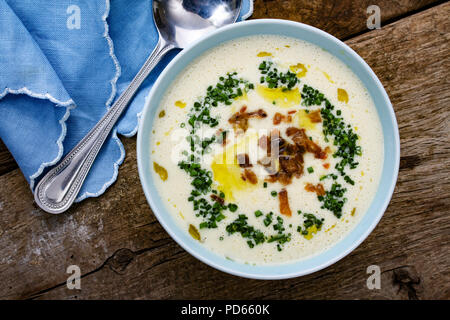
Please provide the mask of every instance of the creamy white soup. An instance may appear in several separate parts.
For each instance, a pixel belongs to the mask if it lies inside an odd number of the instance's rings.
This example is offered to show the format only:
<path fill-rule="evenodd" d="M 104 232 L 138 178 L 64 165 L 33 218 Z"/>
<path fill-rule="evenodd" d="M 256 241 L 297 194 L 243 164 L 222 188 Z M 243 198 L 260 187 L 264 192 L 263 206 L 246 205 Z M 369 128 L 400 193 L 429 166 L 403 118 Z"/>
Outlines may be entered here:
<path fill-rule="evenodd" d="M 383 164 L 383 138 L 380 122 L 373 102 L 367 90 L 356 76 L 343 62 L 324 50 L 310 43 L 282 36 L 262 35 L 240 38 L 223 44 L 208 51 L 190 64 L 173 82 L 161 102 L 153 126 L 151 141 L 151 170 L 160 196 L 166 204 L 167 209 L 183 230 L 212 251 L 231 260 L 255 265 L 283 263 L 308 258 L 322 252 L 339 241 L 354 228 L 368 209 L 377 190 Z"/>

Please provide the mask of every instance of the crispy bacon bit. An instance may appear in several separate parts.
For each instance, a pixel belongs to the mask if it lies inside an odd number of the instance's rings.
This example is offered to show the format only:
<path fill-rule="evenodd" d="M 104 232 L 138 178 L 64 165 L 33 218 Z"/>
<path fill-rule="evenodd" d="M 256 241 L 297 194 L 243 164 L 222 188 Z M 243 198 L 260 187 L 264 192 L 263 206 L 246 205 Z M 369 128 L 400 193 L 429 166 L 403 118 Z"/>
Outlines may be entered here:
<path fill-rule="evenodd" d="M 282 113 L 276 112 L 273 119 L 273 124 L 276 125 L 280 124 L 282 122 L 291 123 L 292 121 L 292 116 L 290 115 L 286 116 L 281 114 Z"/>
<path fill-rule="evenodd" d="M 325 190 L 322 184 L 320 183 L 315 186 L 313 184 L 309 183 L 308 182 L 305 186 L 305 190 L 309 192 L 314 192 L 319 196 L 321 196 L 325 195 Z"/>
<path fill-rule="evenodd" d="M 331 153 L 331 149 L 327 146 L 324 150 L 315 155 L 317 159 L 318 158 L 324 160 L 328 159 L 327 158 L 329 153 Z"/>
<path fill-rule="evenodd" d="M 273 124 L 276 125 L 280 124 L 281 123 L 283 119 L 283 115 L 281 113 L 277 112 L 278 113 L 275 113 L 273 120 Z"/>
<path fill-rule="evenodd" d="M 235 157 L 237 157 L 237 161 L 239 165 L 241 168 L 245 168 L 252 167 L 252 163 L 251 165 L 248 154 L 239 154 Z"/>
<path fill-rule="evenodd" d="M 322 149 L 317 144 L 312 141 L 308 139 L 309 140 L 307 143 L 307 151 L 313 153 L 314 153 L 315 157 L 319 159 L 325 159 L 326 157 L 326 153 L 322 151 Z"/>
<path fill-rule="evenodd" d="M 273 183 L 278 182 L 283 185 L 285 186 L 290 184 L 292 181 L 292 175 L 290 175 L 287 173 L 283 171 L 279 171 L 269 176 L 264 180 L 271 183 Z"/>
<path fill-rule="evenodd" d="M 253 112 L 249 112 L 248 114 L 250 118 L 265 118 L 267 117 L 267 113 L 262 109 L 258 109 L 258 110 Z"/>
<path fill-rule="evenodd" d="M 266 146 L 267 152 L 267 156 L 258 162 L 265 167 L 266 171 L 271 175 L 265 180 L 272 183 L 278 181 L 283 185 L 287 185 L 291 183 L 293 177 L 300 177 L 303 173 L 303 154 L 306 150 L 298 148 L 295 144 L 292 144 L 279 136 L 279 130 L 272 130 L 270 137 L 265 137 L 260 141 L 260 145 Z M 278 160 L 279 164 L 279 169 L 275 168 L 275 165 Z"/>
<path fill-rule="evenodd" d="M 305 190 L 309 192 L 315 192 L 315 186 L 312 184 L 311 183 L 307 183 L 305 186 Z"/>
<path fill-rule="evenodd" d="M 289 185 L 294 177 L 299 178 L 303 174 L 304 166 L 303 154 L 307 152 L 313 153 L 316 158 L 322 159 L 326 159 L 330 150 L 327 146 L 324 151 L 323 149 L 307 137 L 305 130 L 293 127 L 289 127 L 286 131 L 287 136 L 291 138 L 294 143 L 293 144 L 281 137 L 278 129 L 274 129 L 269 136 L 262 135 L 258 142 L 259 146 L 267 151 L 267 156 L 258 160 L 258 164 L 262 165 L 269 174 L 265 181 L 273 183 L 278 182 L 283 185 Z M 305 187 L 308 191 L 316 192 L 320 195 L 325 194 L 324 187 L 320 184 L 316 186 L 313 185 Z M 274 165 L 279 162 L 279 169 Z M 325 168 L 330 166 L 326 163 Z"/>
<path fill-rule="evenodd" d="M 297 146 L 297 147 L 301 148 L 305 151 L 307 150 L 308 138 L 306 134 L 304 129 L 299 129 L 294 127 L 291 127 L 287 128 L 286 133 L 293 141 Z"/>
<path fill-rule="evenodd" d="M 222 206 L 224 203 L 224 199 L 220 197 L 215 194 L 211 194 L 211 196 L 212 200 L 213 200 L 221 204 Z"/>
<path fill-rule="evenodd" d="M 244 106 L 240 109 L 240 111 L 232 115 L 230 119 L 228 120 L 230 124 L 232 124 L 234 129 L 237 131 L 239 129 L 243 130 L 244 132 L 248 129 L 249 125 L 248 122 L 250 118 L 257 118 L 261 119 L 267 117 L 267 113 L 262 109 L 258 109 L 257 111 L 250 112 L 246 112 L 247 108 L 248 107 Z"/>
<path fill-rule="evenodd" d="M 297 146 L 289 144 L 282 150 L 280 150 L 279 163 L 280 161 L 280 169 L 289 174 L 289 175 L 293 175 L 297 177 L 297 178 L 301 176 L 303 172 L 303 154 L 298 152 Z"/>
<path fill-rule="evenodd" d="M 315 154 L 315 157 L 322 160 L 326 160 L 328 155 L 327 154 L 326 152 L 322 151 L 317 154 Z"/>
<path fill-rule="evenodd" d="M 288 115 L 289 113 L 291 115 L 296 113 L 298 111 L 294 110 L 290 110 L 292 111 L 288 111 Z"/>
<path fill-rule="evenodd" d="M 294 142 L 299 148 L 303 148 L 307 151 L 314 154 L 316 158 L 321 159 L 326 159 L 327 157 L 327 153 L 322 150 L 318 145 L 308 138 L 306 134 L 304 129 L 300 129 L 293 127 L 289 127 L 286 131 L 286 133 Z"/>
<path fill-rule="evenodd" d="M 329 169 L 330 165 L 329 163 L 325 163 L 324 165 L 323 163 L 323 167 L 326 169 Z"/>
<path fill-rule="evenodd" d="M 289 202 L 287 190 L 283 188 L 278 194 L 279 196 L 279 201 L 280 213 L 287 216 L 292 216 L 292 212 L 289 205 Z"/>
<path fill-rule="evenodd" d="M 258 180 L 256 174 L 252 171 L 249 169 L 245 169 L 241 177 L 244 181 L 248 181 L 247 180 L 252 184 L 257 184 Z"/>
<path fill-rule="evenodd" d="M 316 191 L 317 195 L 322 196 L 326 195 L 325 194 L 325 190 L 322 184 L 321 185 L 320 183 L 316 185 Z"/>
<path fill-rule="evenodd" d="M 278 175 L 277 179 L 279 183 L 283 185 L 287 185 L 291 183 L 292 181 L 292 175 L 288 175 L 290 174 L 284 172 L 280 172 Z"/>
<path fill-rule="evenodd" d="M 319 108 L 318 110 L 311 112 L 307 114 L 308 117 L 312 123 L 318 123 L 322 122 L 321 114 Z"/>

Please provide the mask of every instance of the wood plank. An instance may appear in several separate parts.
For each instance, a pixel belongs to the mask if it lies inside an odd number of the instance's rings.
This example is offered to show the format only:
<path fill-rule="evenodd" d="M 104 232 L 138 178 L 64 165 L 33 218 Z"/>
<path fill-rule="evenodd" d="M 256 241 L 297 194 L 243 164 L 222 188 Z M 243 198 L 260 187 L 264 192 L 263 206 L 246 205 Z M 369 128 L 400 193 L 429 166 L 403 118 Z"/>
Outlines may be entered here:
<path fill-rule="evenodd" d="M 6 173 L 18 168 L 18 166 L 11 154 L 0 138 L 0 176 Z"/>
<path fill-rule="evenodd" d="M 248 280 L 228 275 L 207 266 L 183 251 L 163 230 L 151 212 L 141 190 L 136 167 L 135 139 L 124 139 L 127 155 L 117 181 L 102 197 L 85 201 L 77 205 L 67 214 L 56 216 L 46 214 L 32 204 L 32 195 L 21 173 L 17 169 L 0 177 L 0 275 L 0 298 L 84 298 L 193 298 L 197 299 L 218 298 L 260 299 L 269 298 L 298 299 L 341 298 L 450 299 L 449 274 L 450 221 L 448 208 L 450 204 L 450 172 L 449 115 L 450 90 L 447 78 L 449 64 L 450 4 L 446 3 L 347 41 L 372 67 L 385 86 L 393 103 L 399 121 L 402 151 L 402 164 L 396 191 L 389 207 L 380 223 L 366 241 L 347 257 L 326 269 L 305 277 L 280 281 L 266 281 Z M 366 267 L 372 264 L 379 265 L 383 273 L 381 290 L 368 290 L 366 286 Z M 67 277 L 65 270 L 70 263 L 80 266 L 83 276 L 80 290 L 68 290 L 65 285 Z"/>
<path fill-rule="evenodd" d="M 352 1 L 332 0 L 334 1 L 324 0 L 309 1 L 301 0 L 256 0 L 254 6 L 254 13 L 252 19 L 267 18 L 286 19 L 305 23 L 317 27 L 341 39 L 346 39 L 359 33 L 367 31 L 367 27 L 366 22 L 368 17 L 367 8 L 371 5 L 377 5 L 380 9 L 382 26 L 388 23 L 412 13 L 438 4 L 443 1 L 427 0 L 368 0 Z"/>

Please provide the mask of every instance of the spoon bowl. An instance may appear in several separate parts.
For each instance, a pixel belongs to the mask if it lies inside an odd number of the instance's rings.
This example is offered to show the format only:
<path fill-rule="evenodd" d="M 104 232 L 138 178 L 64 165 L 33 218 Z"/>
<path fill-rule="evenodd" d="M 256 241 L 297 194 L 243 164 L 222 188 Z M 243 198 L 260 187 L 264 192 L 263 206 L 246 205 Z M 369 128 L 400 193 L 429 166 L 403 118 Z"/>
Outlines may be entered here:
<path fill-rule="evenodd" d="M 170 43 L 177 48 L 183 48 L 205 35 L 220 27 L 233 23 L 238 19 L 242 4 L 242 0 L 154 0 L 153 11 L 155 22 L 161 38 Z"/>

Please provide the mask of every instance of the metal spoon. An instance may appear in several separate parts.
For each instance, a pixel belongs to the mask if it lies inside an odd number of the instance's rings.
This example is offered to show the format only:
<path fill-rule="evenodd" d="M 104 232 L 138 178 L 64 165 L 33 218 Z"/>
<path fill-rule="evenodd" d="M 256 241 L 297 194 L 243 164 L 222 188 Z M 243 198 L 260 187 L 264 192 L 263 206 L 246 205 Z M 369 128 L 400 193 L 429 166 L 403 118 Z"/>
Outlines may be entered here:
<path fill-rule="evenodd" d="M 35 201 L 42 209 L 50 213 L 56 214 L 66 211 L 72 204 L 80 190 L 83 183 L 98 153 L 113 127 L 135 94 L 142 83 L 156 65 L 167 52 L 175 48 L 184 48 L 202 36 L 218 28 L 235 22 L 240 14 L 242 0 L 153 0 L 153 15 L 159 35 L 159 40 L 155 48 L 130 84 L 104 116 L 74 148 L 53 168 L 43 177 L 36 187 L 35 192 Z"/>

